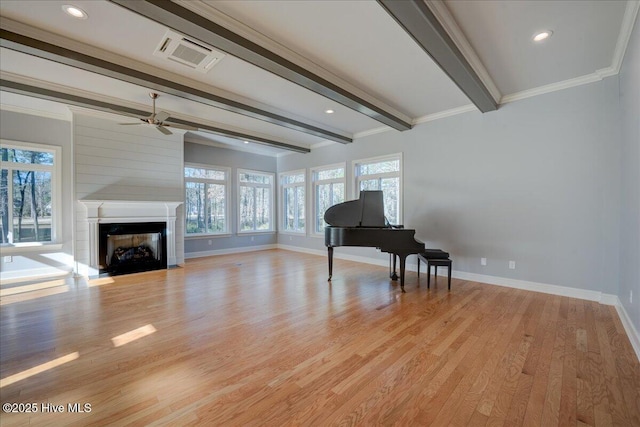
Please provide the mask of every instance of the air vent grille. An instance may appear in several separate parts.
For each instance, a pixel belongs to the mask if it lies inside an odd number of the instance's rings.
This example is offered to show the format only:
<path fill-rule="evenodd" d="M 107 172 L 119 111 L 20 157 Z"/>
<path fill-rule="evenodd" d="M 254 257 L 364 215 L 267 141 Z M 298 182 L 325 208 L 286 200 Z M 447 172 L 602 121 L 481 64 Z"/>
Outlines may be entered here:
<path fill-rule="evenodd" d="M 178 33 L 168 30 L 156 49 L 153 54 L 160 57 L 176 62 L 203 73 L 207 72 L 226 55 L 205 45 L 201 42 L 192 40 Z"/>

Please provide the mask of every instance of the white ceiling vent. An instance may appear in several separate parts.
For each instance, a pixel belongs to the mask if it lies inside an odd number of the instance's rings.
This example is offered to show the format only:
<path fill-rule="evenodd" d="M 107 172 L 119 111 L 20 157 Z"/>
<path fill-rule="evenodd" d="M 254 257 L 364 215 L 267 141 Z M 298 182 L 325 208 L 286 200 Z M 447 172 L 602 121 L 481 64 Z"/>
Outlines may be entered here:
<path fill-rule="evenodd" d="M 225 54 L 215 50 L 199 41 L 188 38 L 182 35 L 169 30 L 165 35 L 160 43 L 154 52 L 154 55 L 174 61 L 187 66 L 203 73 L 207 72 L 223 58 Z"/>

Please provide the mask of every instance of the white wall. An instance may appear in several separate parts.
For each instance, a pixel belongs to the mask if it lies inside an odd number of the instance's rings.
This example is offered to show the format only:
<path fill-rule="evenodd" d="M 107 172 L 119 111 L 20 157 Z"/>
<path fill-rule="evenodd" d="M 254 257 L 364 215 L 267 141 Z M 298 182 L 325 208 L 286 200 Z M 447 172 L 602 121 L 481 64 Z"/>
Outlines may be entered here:
<path fill-rule="evenodd" d="M 183 135 L 177 132 L 167 137 L 151 126 L 120 126 L 107 115 L 85 113 L 74 111 L 72 125 L 74 145 L 76 207 L 76 258 L 79 274 L 85 275 L 89 274 L 88 227 L 86 209 L 78 200 L 184 201 L 183 174 Z M 184 261 L 184 226 L 183 207 L 180 206 L 176 223 L 176 245 L 177 263 L 181 265 Z"/>
<path fill-rule="evenodd" d="M 640 29 L 639 18 L 636 22 L 626 53 L 620 74 L 620 97 L 622 116 L 622 151 L 621 162 L 622 177 L 621 184 L 622 200 L 620 238 L 620 287 L 618 296 L 636 330 L 640 332 Z M 633 300 L 629 299 L 633 292 Z"/>
<path fill-rule="evenodd" d="M 62 232 L 58 243 L 62 244 L 62 248 L 58 250 L 41 249 L 37 251 L 24 252 L 18 253 L 2 250 L 2 255 L 11 255 L 12 262 L 4 263 L 4 257 L 0 257 L 0 277 L 3 281 L 31 276 L 35 274 L 52 274 L 71 271 L 73 267 L 72 207 L 73 203 L 72 180 L 72 161 L 71 128 L 69 122 L 27 114 L 3 110 L 0 114 L 0 138 L 7 140 L 35 143 L 61 147 L 62 185 L 61 206 L 58 212 L 62 220 Z"/>
<path fill-rule="evenodd" d="M 602 81 L 503 105 L 497 112 L 483 114 L 473 112 L 422 124 L 407 132 L 390 131 L 362 138 L 349 145 L 337 144 L 316 149 L 309 154 L 291 154 L 278 159 L 278 172 L 348 161 L 380 155 L 402 152 L 404 165 L 404 226 L 418 230 L 416 236 L 429 246 L 451 251 L 456 271 L 613 294 L 617 294 L 619 277 L 620 169 L 620 133 L 617 76 Z M 281 236 L 278 243 L 324 251 L 323 238 Z M 386 257 L 364 248 L 340 248 L 339 253 L 368 256 L 384 261 Z M 516 260 L 516 270 L 508 269 L 508 260 Z M 488 266 L 480 266 L 480 257 L 487 257 Z"/>

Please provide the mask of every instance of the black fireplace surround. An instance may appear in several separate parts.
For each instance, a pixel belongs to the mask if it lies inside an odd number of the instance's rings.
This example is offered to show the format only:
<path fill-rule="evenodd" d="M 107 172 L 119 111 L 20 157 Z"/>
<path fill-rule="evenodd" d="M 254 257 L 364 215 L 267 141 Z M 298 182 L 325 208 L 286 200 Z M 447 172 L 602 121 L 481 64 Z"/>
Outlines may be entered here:
<path fill-rule="evenodd" d="M 99 224 L 99 275 L 116 275 L 163 269 L 167 269 L 167 253 L 166 222 L 146 222 L 144 223 L 115 223 Z"/>

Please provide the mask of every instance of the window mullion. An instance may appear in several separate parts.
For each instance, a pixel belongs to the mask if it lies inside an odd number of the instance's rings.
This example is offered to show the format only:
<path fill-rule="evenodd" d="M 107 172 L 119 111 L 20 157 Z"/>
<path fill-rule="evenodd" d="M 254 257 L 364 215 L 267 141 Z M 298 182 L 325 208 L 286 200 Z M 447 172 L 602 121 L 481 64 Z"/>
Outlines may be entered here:
<path fill-rule="evenodd" d="M 14 196 L 13 191 L 13 171 L 9 170 L 7 174 L 7 180 L 8 184 L 7 193 L 7 209 L 8 211 L 7 238 L 8 243 L 13 243 L 14 238 L 13 231 L 13 200 Z M 9 235 L 11 235 L 11 239 L 9 239 Z"/>
<path fill-rule="evenodd" d="M 205 227 L 205 232 L 209 232 L 210 226 L 210 217 L 209 213 L 210 207 L 210 203 L 208 195 L 209 193 L 209 183 L 205 183 L 204 186 L 204 205 Z"/>

